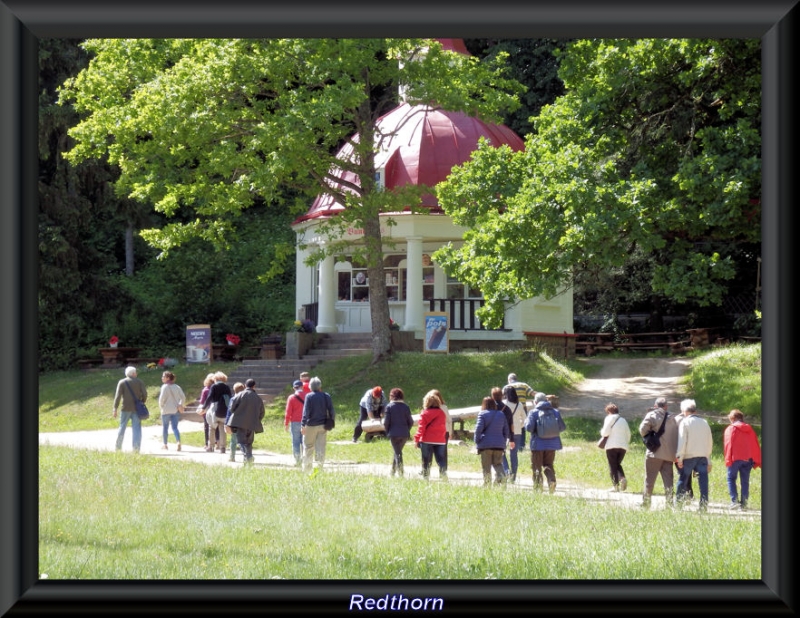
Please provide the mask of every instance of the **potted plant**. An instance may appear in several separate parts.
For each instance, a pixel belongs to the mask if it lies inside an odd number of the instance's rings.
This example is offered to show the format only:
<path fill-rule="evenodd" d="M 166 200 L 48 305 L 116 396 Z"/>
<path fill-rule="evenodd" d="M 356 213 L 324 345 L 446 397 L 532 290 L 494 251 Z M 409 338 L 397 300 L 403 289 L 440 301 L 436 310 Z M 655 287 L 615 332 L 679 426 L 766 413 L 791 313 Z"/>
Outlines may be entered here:
<path fill-rule="evenodd" d="M 226 334 L 226 340 L 228 344 L 228 345 L 235 346 L 239 345 L 240 341 L 240 337 L 234 334 Z"/>
<path fill-rule="evenodd" d="M 287 358 L 301 358 L 313 346 L 314 342 L 315 325 L 313 321 L 309 319 L 303 320 L 295 320 L 286 334 L 286 354 Z"/>
<path fill-rule="evenodd" d="M 114 348 L 118 347 L 119 339 L 116 335 L 115 335 L 110 338 L 109 343 L 109 347 Z"/>

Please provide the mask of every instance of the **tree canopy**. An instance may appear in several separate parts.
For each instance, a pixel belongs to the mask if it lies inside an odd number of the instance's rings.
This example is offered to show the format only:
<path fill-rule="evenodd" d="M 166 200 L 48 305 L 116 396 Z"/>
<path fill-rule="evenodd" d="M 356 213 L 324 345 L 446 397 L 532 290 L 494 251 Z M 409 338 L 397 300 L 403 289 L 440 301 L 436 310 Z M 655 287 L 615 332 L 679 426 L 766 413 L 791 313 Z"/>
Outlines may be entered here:
<path fill-rule="evenodd" d="M 702 306 L 720 303 L 728 283 L 735 275 L 734 253 L 738 244 L 760 242 L 761 152 L 761 86 L 760 41 L 752 40 L 627 39 L 574 41 L 564 51 L 559 71 L 566 93 L 539 113 L 523 152 L 483 147 L 438 187 L 439 202 L 456 223 L 469 227 L 461 246 L 445 246 L 433 256 L 451 276 L 482 290 L 487 301 L 482 318 L 488 326 L 499 324 L 507 301 L 538 296 L 552 297 L 569 289 L 577 273 L 621 267 L 631 255 L 650 257 L 649 285 L 653 291 L 681 302 L 691 300 Z"/>
<path fill-rule="evenodd" d="M 375 359 L 390 349 L 388 302 L 380 281 L 382 249 L 378 215 L 396 208 L 389 203 L 398 197 L 374 190 L 374 149 L 377 119 L 395 105 L 401 85 L 409 102 L 435 105 L 497 122 L 500 114 L 518 106 L 519 83 L 503 76 L 504 55 L 489 63 L 446 51 L 430 39 L 103 39 L 84 42 L 92 57 L 88 67 L 62 86 L 61 102 L 72 103 L 83 119 L 69 132 L 76 145 L 67 155 L 70 160 L 103 159 L 119 168 L 118 194 L 149 205 L 172 220 L 166 226 L 142 231 L 141 236 L 164 253 L 196 237 L 223 249 L 236 239 L 234 220 L 256 201 L 268 205 L 284 201 L 287 189 L 293 192 L 295 213 L 303 212 L 315 194 L 330 193 L 347 206 L 337 223 L 363 227 L 369 275 Z M 355 171 L 361 184 L 342 187 L 334 172 L 337 168 Z M 279 272 L 292 252 L 289 247 L 277 253 L 270 275 Z M 349 140 L 355 156 L 349 162 L 335 159 L 336 151 Z M 334 241 L 337 227 L 329 228 Z M 337 250 L 333 242 L 324 251 Z"/>

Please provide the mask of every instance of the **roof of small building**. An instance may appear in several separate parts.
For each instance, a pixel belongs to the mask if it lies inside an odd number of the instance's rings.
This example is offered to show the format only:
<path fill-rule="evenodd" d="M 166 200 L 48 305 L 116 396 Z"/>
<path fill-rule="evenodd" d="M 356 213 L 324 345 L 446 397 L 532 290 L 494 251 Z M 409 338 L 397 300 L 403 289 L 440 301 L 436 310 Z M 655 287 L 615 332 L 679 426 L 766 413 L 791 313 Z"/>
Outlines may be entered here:
<path fill-rule="evenodd" d="M 477 147 L 480 138 L 485 137 L 495 148 L 506 144 L 514 151 L 524 150 L 524 140 L 505 125 L 488 123 L 460 112 L 451 112 L 422 105 L 403 103 L 379 119 L 377 124 L 378 136 L 385 136 L 384 142 L 376 153 L 375 165 L 377 170 L 383 170 L 384 188 L 389 189 L 409 184 L 433 186 L 444 180 L 450 173 L 453 167 L 465 163 Z M 319 194 L 307 212 L 294 222 L 332 216 L 344 209 L 331 194 Z M 425 195 L 421 203 L 433 213 L 442 212 L 434 195 Z M 340 172 L 339 177 L 356 185 L 360 184 L 358 177 L 351 172 Z M 353 154 L 352 146 L 347 145 L 338 152 L 337 157 L 346 160 Z"/>

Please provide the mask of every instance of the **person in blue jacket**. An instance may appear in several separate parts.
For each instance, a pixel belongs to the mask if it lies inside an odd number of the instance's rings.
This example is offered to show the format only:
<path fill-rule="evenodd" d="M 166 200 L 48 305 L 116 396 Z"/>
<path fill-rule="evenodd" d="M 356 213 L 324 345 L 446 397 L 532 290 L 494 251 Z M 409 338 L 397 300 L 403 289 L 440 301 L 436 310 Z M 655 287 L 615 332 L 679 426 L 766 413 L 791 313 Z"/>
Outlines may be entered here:
<path fill-rule="evenodd" d="M 503 411 L 497 408 L 503 406 L 502 402 L 498 403 L 493 397 L 484 397 L 475 427 L 475 443 L 480 456 L 484 479 L 484 486 L 488 486 L 491 482 L 491 471 L 494 467 L 496 478 L 496 484 L 505 483 L 507 479 L 502 463 L 507 441 L 511 436 L 508 421 Z"/>
<path fill-rule="evenodd" d="M 534 397 L 534 407 L 529 413 L 525 423 L 525 429 L 530 432 L 531 437 L 530 446 L 534 490 L 543 491 L 543 476 L 547 478 L 549 491 L 552 495 L 556 488 L 556 476 L 554 465 L 556 451 L 562 449 L 560 433 L 567 428 L 558 409 L 554 408 L 543 392 L 537 392 Z"/>
<path fill-rule="evenodd" d="M 391 476 L 397 474 L 401 477 L 404 476 L 403 449 L 405 445 L 411 438 L 411 432 L 414 422 L 409 406 L 405 403 L 403 391 L 399 388 L 392 388 L 389 394 L 390 402 L 385 409 L 383 423 L 387 436 L 390 440 L 394 455 L 392 463 Z"/>

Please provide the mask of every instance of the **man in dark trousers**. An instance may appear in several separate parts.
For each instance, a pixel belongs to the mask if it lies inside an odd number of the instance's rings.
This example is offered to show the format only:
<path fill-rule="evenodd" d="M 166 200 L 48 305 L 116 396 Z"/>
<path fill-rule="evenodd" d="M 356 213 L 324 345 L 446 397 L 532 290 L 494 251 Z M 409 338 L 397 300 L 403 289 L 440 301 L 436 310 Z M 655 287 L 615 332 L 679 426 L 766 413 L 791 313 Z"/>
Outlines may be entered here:
<path fill-rule="evenodd" d="M 255 380 L 251 378 L 245 381 L 245 390 L 235 396 L 231 401 L 231 414 L 228 424 L 237 435 L 238 442 L 243 452 L 245 464 L 252 464 L 254 459 L 252 449 L 255 434 L 263 432 L 263 426 L 261 422 L 265 415 L 265 408 L 262 400 L 255 390 Z"/>

